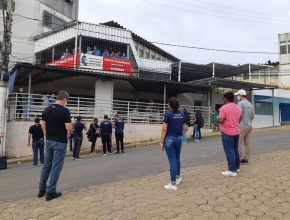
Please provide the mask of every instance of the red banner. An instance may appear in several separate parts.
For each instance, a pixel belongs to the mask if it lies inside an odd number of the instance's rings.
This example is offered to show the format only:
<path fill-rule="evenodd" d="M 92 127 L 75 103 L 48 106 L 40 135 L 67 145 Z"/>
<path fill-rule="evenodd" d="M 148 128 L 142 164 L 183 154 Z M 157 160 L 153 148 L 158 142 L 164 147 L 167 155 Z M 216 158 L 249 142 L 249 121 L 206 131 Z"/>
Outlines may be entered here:
<path fill-rule="evenodd" d="M 79 66 L 79 62 L 80 56 L 78 53 L 76 56 L 76 63 L 75 60 L 75 55 L 68 56 L 60 59 L 46 64 L 47 65 L 60 67 L 67 68 L 74 68 L 74 66 L 75 64 L 77 69 Z"/>
<path fill-rule="evenodd" d="M 133 67 L 132 68 L 132 63 L 130 60 L 118 59 L 117 58 L 101 57 L 92 55 L 82 54 L 77 54 L 76 57 L 76 62 L 75 59 L 75 55 L 68 56 L 52 62 L 45 64 L 47 65 L 65 68 L 74 68 L 74 64 L 77 69 L 79 69 L 96 72 L 94 71 L 98 70 L 101 70 L 110 72 L 114 72 L 130 76 L 134 76 Z"/>
<path fill-rule="evenodd" d="M 104 57 L 103 60 L 103 70 L 105 71 L 116 72 L 120 72 L 127 75 L 132 76 L 133 76 L 133 72 L 132 63 L 130 60 L 126 60 L 113 58 Z"/>

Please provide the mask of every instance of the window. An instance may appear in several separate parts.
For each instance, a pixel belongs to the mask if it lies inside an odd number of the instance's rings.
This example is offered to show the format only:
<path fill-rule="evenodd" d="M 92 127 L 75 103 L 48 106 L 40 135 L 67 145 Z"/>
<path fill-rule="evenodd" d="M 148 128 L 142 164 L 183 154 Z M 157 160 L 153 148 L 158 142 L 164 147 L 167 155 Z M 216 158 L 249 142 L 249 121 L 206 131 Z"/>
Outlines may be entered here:
<path fill-rule="evenodd" d="M 198 106 L 198 107 L 202 106 L 202 101 L 200 100 L 194 100 L 194 106 Z"/>
<path fill-rule="evenodd" d="M 66 22 L 59 18 L 46 11 L 44 11 L 43 14 L 43 25 L 51 29 L 54 29 L 66 23 Z"/>
<path fill-rule="evenodd" d="M 139 55 L 140 57 L 144 57 L 144 50 L 143 49 L 139 49 Z"/>
<path fill-rule="evenodd" d="M 4 10 L 7 10 L 7 0 L 2 0 L 4 1 L 0 0 L 0 8 L 2 11 L 3 7 L 3 1 L 4 3 Z"/>
<path fill-rule="evenodd" d="M 273 113 L 273 107 L 272 103 L 266 102 L 261 102 L 257 101 L 255 104 L 255 113 L 261 115 L 272 115 Z"/>
<path fill-rule="evenodd" d="M 151 59 L 154 60 L 155 60 L 155 56 L 153 55 L 151 55 Z"/>
<path fill-rule="evenodd" d="M 284 46 L 280 46 L 280 54 L 287 54 L 287 45 L 282 45 Z"/>
<path fill-rule="evenodd" d="M 146 59 L 150 59 L 150 53 L 148 52 L 146 52 Z"/>
<path fill-rule="evenodd" d="M 287 39 L 287 34 L 283 34 L 279 35 L 280 44 L 281 43 L 286 43 Z"/>
<path fill-rule="evenodd" d="M 159 57 L 156 59 L 159 61 L 162 59 Z"/>
<path fill-rule="evenodd" d="M 290 44 L 288 44 L 288 54 L 290 54 Z"/>

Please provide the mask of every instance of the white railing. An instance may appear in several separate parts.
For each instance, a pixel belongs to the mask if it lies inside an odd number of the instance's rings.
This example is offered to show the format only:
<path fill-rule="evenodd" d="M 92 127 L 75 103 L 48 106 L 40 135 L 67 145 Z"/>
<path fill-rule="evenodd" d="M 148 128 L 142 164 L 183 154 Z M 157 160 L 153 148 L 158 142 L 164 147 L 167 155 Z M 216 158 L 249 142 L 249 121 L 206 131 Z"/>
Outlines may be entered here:
<path fill-rule="evenodd" d="M 102 100 L 96 100 L 92 98 L 74 97 L 70 97 L 67 106 L 71 113 L 72 118 L 80 115 L 86 121 L 91 121 L 95 116 L 101 120 L 106 113 L 110 118 L 117 114 L 128 123 L 135 123 L 158 124 L 162 123 L 164 112 L 168 110 L 168 106 L 163 104 L 146 102 L 125 101 L 117 100 L 110 101 Z M 14 93 L 9 95 L 8 105 L 9 111 L 9 120 L 34 120 L 35 117 L 40 117 L 45 108 L 54 103 L 55 97 L 44 95 L 20 93 Z M 204 119 L 204 127 L 210 127 L 210 108 L 206 107 L 190 106 L 182 105 L 181 109 L 185 108 L 192 116 L 197 110 L 201 111 Z"/>

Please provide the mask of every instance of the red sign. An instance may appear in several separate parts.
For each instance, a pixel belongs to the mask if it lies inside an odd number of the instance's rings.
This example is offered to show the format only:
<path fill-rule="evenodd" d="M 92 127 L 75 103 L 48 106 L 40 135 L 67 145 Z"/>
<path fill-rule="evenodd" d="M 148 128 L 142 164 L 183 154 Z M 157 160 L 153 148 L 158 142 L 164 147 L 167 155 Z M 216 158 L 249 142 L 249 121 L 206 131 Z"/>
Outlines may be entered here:
<path fill-rule="evenodd" d="M 45 64 L 47 65 L 65 68 L 75 68 L 94 72 L 98 70 L 101 70 L 111 72 L 115 72 L 119 74 L 122 74 L 130 76 L 134 76 L 133 67 L 132 68 L 132 63 L 130 60 L 116 59 L 118 58 L 101 57 L 92 55 L 82 54 L 77 54 L 76 57 L 76 61 L 75 59 L 75 55 L 68 56 L 52 62 Z"/>
<path fill-rule="evenodd" d="M 77 68 L 79 67 L 79 63 L 80 55 L 78 54 L 76 54 L 76 63 L 75 60 L 75 55 L 68 56 L 52 62 L 45 64 L 47 65 L 60 67 L 67 68 L 72 68 L 76 67 Z M 75 65 L 77 66 L 74 66 Z"/>
<path fill-rule="evenodd" d="M 103 60 L 103 70 L 105 71 L 116 72 L 120 72 L 127 75 L 132 76 L 133 76 L 133 72 L 132 63 L 130 60 L 125 60 L 121 59 L 111 58 L 104 57 Z"/>

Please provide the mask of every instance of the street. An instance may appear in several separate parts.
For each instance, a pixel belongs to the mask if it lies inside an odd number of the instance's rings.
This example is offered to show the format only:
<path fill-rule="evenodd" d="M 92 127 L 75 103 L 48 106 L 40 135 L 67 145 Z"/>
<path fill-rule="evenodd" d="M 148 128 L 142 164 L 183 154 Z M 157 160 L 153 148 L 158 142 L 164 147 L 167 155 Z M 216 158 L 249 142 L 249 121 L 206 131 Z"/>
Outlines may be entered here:
<path fill-rule="evenodd" d="M 168 164 L 165 153 L 160 152 L 158 145 L 140 148 L 128 149 L 125 154 L 102 157 L 99 155 L 84 155 L 82 161 L 74 161 L 69 157 L 67 157 L 65 163 L 58 186 L 58 191 L 65 191 L 72 190 L 94 185 L 98 185 L 151 175 L 157 174 L 163 172 L 168 171 Z M 33 168 L 31 163 L 10 165 L 8 169 L 0 171 L 0 201 L 15 200 L 32 197 L 35 197 L 38 191 L 38 183 L 41 167 Z M 225 158 L 219 136 L 205 139 L 198 143 L 189 142 L 187 145 L 183 146 L 182 157 L 182 167 L 191 167 L 200 165 L 213 164 L 219 162 L 225 161 Z M 269 153 L 275 151 L 289 149 L 289 142 L 290 140 L 289 131 L 273 131 L 253 134 L 252 142 L 253 150 L 253 154 Z"/>

